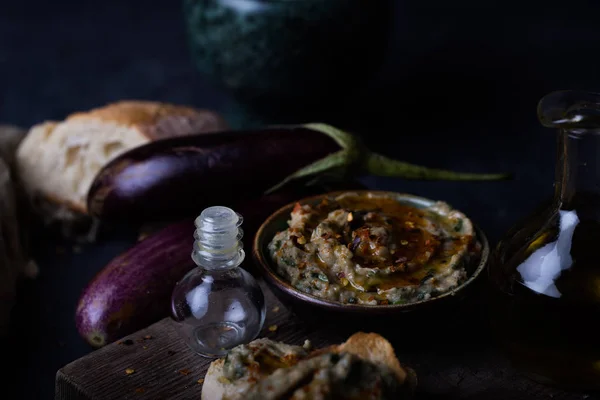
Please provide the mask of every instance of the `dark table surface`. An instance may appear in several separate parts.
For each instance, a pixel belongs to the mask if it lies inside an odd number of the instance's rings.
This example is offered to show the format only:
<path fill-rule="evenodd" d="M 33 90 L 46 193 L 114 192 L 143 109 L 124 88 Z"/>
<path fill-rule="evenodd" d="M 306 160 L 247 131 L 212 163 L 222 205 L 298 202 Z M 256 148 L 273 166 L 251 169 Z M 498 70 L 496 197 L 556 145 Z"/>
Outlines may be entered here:
<path fill-rule="evenodd" d="M 556 89 L 600 89 L 599 63 L 600 33 L 596 19 L 600 8 L 581 1 L 541 3 L 534 7 L 532 2 L 430 1 L 398 0 L 395 17 L 396 24 L 389 56 L 380 74 L 360 96 L 332 109 L 325 122 L 336 123 L 369 137 L 369 146 L 386 154 L 427 165 L 470 171 L 513 171 L 516 179 L 504 182 L 420 182 L 364 177 L 371 188 L 399 190 L 446 201 L 472 216 L 494 244 L 507 228 L 553 192 L 555 133 L 538 125 L 535 104 L 545 94 Z M 179 1 L 106 0 L 102 2 L 76 1 L 51 2 L 31 1 L 0 1 L 0 122 L 28 126 L 47 119 L 61 119 L 70 113 L 125 98 L 159 100 L 227 111 L 232 104 L 226 93 L 193 69 L 187 49 Z M 55 371 L 63 365 L 92 351 L 78 336 L 73 323 L 74 308 L 81 288 L 105 263 L 132 243 L 133 236 L 125 234 L 75 252 L 69 245 L 59 252 L 52 240 L 35 250 L 42 269 L 38 280 L 22 283 L 14 318 L 12 357 L 2 390 L 17 389 L 15 398 L 46 399 L 53 398 Z"/>

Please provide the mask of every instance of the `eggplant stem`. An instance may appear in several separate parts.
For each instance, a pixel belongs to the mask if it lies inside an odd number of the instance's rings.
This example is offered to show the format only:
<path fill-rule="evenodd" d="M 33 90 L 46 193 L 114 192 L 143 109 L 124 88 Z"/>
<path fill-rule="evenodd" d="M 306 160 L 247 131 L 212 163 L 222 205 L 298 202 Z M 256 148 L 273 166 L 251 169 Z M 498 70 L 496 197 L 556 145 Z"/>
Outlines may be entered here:
<path fill-rule="evenodd" d="M 308 123 L 301 126 L 307 129 L 320 132 L 332 138 L 342 149 L 349 150 L 351 154 L 348 156 L 358 156 L 359 150 L 363 147 L 360 142 L 359 138 L 349 133 L 324 123 Z"/>
<path fill-rule="evenodd" d="M 512 178 L 510 173 L 472 173 L 458 172 L 440 169 L 431 168 L 412 164 L 389 158 L 378 153 L 368 152 L 361 170 L 368 174 L 379 176 L 397 177 L 406 179 L 433 180 L 468 181 L 485 181 L 504 180 Z"/>
<path fill-rule="evenodd" d="M 330 171 L 341 170 L 345 176 L 348 171 L 355 171 L 359 173 L 408 179 L 434 180 L 473 181 L 486 181 L 503 180 L 511 178 L 512 174 L 502 173 L 491 174 L 483 173 L 467 173 L 431 168 L 412 164 L 389 158 L 383 155 L 372 152 L 365 147 L 358 137 L 334 127 L 323 123 L 311 123 L 301 125 L 302 127 L 323 133 L 333 139 L 342 149 L 310 164 L 298 170 L 265 192 L 266 195 L 278 190 L 289 182 L 303 177 L 318 176 Z"/>
<path fill-rule="evenodd" d="M 286 184 L 295 179 L 311 176 L 324 173 L 324 172 L 348 165 L 348 152 L 345 150 L 340 150 L 314 162 L 296 171 L 277 184 L 266 191 L 265 194 L 269 194 L 279 189 Z"/>

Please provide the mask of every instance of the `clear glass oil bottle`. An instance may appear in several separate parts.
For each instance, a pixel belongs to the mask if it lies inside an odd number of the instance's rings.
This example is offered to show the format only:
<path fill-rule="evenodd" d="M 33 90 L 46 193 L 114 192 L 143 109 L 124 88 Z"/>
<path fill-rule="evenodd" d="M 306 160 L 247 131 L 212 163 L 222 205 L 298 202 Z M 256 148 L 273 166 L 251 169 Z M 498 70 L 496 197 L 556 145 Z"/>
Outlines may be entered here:
<path fill-rule="evenodd" d="M 252 341 L 260 332 L 265 320 L 266 306 L 263 292 L 255 279 L 241 267 L 245 254 L 240 241 L 243 233 L 240 227 L 243 217 L 227 207 L 216 206 L 205 209 L 196 220 L 195 240 L 192 258 L 198 266 L 186 274 L 177 284 L 173 291 L 171 305 L 172 319 L 176 322 L 177 330 L 191 349 L 202 356 L 211 357 L 219 357 L 224 355 L 232 348 L 240 344 Z"/>
<path fill-rule="evenodd" d="M 513 365 L 540 382 L 576 389 L 600 389 L 600 263 L 600 94 L 572 91 L 562 91 L 549 94 L 540 101 L 537 115 L 544 126 L 557 129 L 558 139 L 555 192 L 552 200 L 528 219 L 512 228 L 498 245 L 489 265 L 489 274 L 492 287 L 491 308 L 492 327 Z"/>

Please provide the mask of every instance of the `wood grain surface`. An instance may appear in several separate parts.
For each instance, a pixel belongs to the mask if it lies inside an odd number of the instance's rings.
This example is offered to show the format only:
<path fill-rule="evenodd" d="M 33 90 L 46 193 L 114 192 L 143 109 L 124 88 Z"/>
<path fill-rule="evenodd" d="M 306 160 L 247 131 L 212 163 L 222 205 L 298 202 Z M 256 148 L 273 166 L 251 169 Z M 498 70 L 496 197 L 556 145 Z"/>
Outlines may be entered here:
<path fill-rule="evenodd" d="M 543 399 L 564 400 L 594 400 L 600 398 L 593 394 L 567 392 L 539 384 L 521 376 L 511 368 L 494 346 L 486 327 L 475 313 L 481 302 L 473 302 L 457 313 L 465 318 L 450 316 L 456 323 L 443 329 L 444 325 L 435 330 L 437 320 L 428 325 L 404 324 L 404 321 L 390 321 L 396 327 L 384 334 L 394 345 L 399 360 L 417 371 L 419 383 L 416 399 L 527 400 Z M 122 399 L 167 400 L 200 399 L 203 378 L 211 361 L 192 352 L 178 335 L 171 320 L 166 318 L 147 328 L 74 361 L 58 371 L 56 378 L 56 400 L 105 400 Z M 267 298 L 268 310 L 263 336 L 293 344 L 301 344 L 309 338 L 315 347 L 319 347 L 344 341 L 351 332 L 345 332 L 323 320 L 314 321 L 310 324 L 300 319 L 294 312 L 284 305 L 262 284 Z"/>

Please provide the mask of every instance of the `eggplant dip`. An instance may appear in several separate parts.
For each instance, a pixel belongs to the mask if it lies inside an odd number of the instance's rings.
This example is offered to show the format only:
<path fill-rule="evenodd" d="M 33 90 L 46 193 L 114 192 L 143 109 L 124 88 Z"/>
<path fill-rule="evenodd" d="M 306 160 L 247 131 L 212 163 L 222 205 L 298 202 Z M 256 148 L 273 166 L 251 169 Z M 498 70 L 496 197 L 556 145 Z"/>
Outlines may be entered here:
<path fill-rule="evenodd" d="M 384 337 L 374 333 L 357 332 L 341 344 L 313 350 L 307 341 L 304 346 L 294 346 L 264 338 L 233 348 L 224 359 L 219 359 L 212 362 L 207 372 L 202 390 L 202 400 L 308 400 L 312 399 L 349 400 L 402 400 L 412 398 L 417 382 L 416 373 L 409 367 L 402 365 L 396 356 L 392 346 Z"/>
<path fill-rule="evenodd" d="M 268 252 L 275 265 L 276 272 L 285 280 L 300 291 L 325 299 L 348 304 L 383 305 L 410 303 L 429 299 L 454 289 L 467 279 L 466 267 L 479 252 L 481 247 L 475 239 L 472 223 L 466 216 L 443 202 L 437 202 L 428 208 L 419 208 L 401 203 L 386 193 L 351 193 L 325 198 L 317 205 L 297 203 L 291 213 L 287 229 L 276 234 L 268 246 Z"/>

